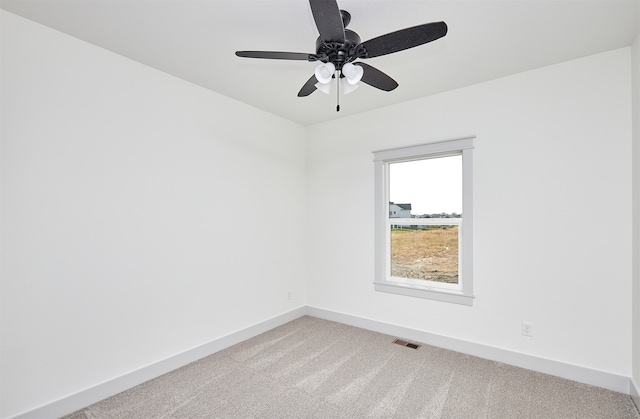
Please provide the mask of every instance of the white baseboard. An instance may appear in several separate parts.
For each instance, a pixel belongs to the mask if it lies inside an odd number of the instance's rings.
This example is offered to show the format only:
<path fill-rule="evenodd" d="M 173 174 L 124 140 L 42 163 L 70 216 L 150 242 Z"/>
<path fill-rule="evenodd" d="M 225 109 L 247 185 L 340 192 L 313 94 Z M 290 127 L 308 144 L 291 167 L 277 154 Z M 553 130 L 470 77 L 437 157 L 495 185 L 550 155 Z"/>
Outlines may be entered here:
<path fill-rule="evenodd" d="M 248 327 L 223 337 L 175 355 L 126 374 L 17 415 L 13 419 L 50 418 L 63 416 L 195 361 L 296 319 L 305 315 L 316 317 L 419 342 L 455 351 L 592 385 L 631 395 L 636 405 L 640 406 L 640 389 L 633 379 L 624 376 L 543 358 L 455 338 L 434 334 L 401 326 L 314 307 L 303 306 Z"/>
<path fill-rule="evenodd" d="M 633 377 L 630 380 L 630 395 L 635 405 L 639 412 L 640 412 L 640 387 Z"/>
<path fill-rule="evenodd" d="M 314 307 L 307 307 L 307 315 L 320 318 L 415 341 L 519 367 L 607 389 L 626 394 L 630 394 L 630 378 L 624 376 L 548 359 L 469 341 L 430 333 L 401 326 Z"/>
<path fill-rule="evenodd" d="M 296 319 L 307 314 L 304 306 L 258 323 L 233 333 L 141 368 L 126 374 L 91 387 L 55 401 L 22 413 L 14 417 L 15 419 L 52 418 L 60 417 L 71 413 L 111 396 L 119 393 L 154 378 L 241 342 Z"/>

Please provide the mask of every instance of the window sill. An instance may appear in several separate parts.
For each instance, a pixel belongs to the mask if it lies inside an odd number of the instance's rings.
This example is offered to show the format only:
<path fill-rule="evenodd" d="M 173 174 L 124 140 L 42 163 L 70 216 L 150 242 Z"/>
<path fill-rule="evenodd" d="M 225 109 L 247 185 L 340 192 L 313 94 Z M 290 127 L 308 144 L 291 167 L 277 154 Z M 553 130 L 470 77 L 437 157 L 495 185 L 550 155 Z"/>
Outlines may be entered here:
<path fill-rule="evenodd" d="M 398 282 L 374 282 L 375 290 L 377 291 L 391 293 L 401 295 L 421 298 L 470 306 L 473 305 L 474 296 L 470 295 L 464 295 L 461 291 L 455 290 L 436 289 L 427 287 L 421 287 L 413 285 L 409 285 Z"/>

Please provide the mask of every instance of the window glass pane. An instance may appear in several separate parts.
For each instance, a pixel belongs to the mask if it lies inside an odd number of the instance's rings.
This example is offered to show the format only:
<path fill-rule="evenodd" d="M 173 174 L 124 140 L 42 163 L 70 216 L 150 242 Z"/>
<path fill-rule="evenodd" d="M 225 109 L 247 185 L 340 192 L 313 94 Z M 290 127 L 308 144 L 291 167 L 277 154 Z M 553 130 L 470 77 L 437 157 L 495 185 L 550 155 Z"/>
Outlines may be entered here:
<path fill-rule="evenodd" d="M 391 243 L 391 276 L 458 284 L 458 226 L 454 225 L 436 226 L 392 226 L 390 231 Z"/>
<path fill-rule="evenodd" d="M 459 217 L 462 212 L 462 155 L 452 156 L 389 164 L 389 218 L 432 217 Z"/>

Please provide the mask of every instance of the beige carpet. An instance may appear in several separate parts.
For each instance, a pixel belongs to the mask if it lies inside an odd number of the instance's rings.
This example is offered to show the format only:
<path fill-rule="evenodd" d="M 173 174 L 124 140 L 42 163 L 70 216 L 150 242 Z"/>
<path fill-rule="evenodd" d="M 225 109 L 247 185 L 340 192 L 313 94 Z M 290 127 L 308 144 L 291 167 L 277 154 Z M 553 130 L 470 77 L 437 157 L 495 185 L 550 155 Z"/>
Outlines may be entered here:
<path fill-rule="evenodd" d="M 76 412 L 66 418 L 354 418 L 374 417 L 387 418 L 571 418 L 636 419 L 640 417 L 628 395 L 618 393 L 426 345 L 416 350 L 393 344 L 393 337 L 311 317 L 304 317 L 294 321 Z"/>

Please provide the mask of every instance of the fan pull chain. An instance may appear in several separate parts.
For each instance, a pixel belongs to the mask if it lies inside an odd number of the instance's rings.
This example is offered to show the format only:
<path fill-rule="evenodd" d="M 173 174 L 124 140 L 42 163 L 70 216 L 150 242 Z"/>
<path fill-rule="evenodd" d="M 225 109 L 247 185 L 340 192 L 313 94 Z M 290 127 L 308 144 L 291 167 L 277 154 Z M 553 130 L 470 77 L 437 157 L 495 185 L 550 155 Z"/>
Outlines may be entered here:
<path fill-rule="evenodd" d="M 338 70 L 336 78 L 336 83 L 337 89 L 336 87 L 337 97 L 337 101 L 336 112 L 339 112 L 340 110 L 339 96 L 340 84 L 340 73 Z"/>

